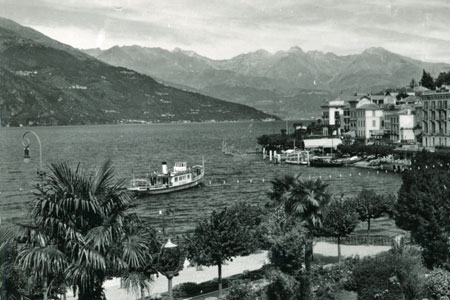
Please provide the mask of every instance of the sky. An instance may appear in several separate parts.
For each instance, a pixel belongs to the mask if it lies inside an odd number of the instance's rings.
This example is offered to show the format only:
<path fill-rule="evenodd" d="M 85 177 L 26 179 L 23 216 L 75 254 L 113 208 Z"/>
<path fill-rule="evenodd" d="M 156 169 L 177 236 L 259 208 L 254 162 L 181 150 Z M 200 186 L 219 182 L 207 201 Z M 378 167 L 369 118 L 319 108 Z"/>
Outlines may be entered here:
<path fill-rule="evenodd" d="M 390 51 L 425 61 L 450 63 L 450 0 L 380 0 L 374 1 L 352 0 L 317 0 L 313 1 L 297 0 L 0 0 L 0 16 L 11 19 L 23 25 L 31 27 L 59 41 L 78 48 L 97 48 L 106 49 L 116 45 L 138 45 L 148 47 L 160 47 L 170 50 L 176 48 L 191 50 L 213 59 L 226 59 L 247 52 L 264 49 L 272 53 L 297 46 L 306 51 L 315 50 L 343 55 L 359 53 L 370 47 L 382 47 Z"/>

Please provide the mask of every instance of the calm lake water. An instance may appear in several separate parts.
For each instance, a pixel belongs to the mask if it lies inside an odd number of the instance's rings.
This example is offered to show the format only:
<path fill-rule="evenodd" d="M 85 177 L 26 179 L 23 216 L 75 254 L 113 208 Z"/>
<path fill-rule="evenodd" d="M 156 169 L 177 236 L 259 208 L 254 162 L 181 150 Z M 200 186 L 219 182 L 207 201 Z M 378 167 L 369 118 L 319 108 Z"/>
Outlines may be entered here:
<path fill-rule="evenodd" d="M 161 161 L 167 161 L 170 167 L 176 161 L 187 161 L 189 165 L 200 164 L 204 155 L 206 171 L 204 186 L 176 193 L 139 198 L 137 212 L 147 221 L 160 228 L 161 224 L 159 210 L 171 205 L 175 210 L 175 216 L 166 221 L 168 229 L 178 233 L 183 233 L 192 230 L 198 220 L 214 209 L 223 207 L 239 200 L 247 201 L 251 203 L 265 203 L 271 186 L 269 181 L 285 174 L 296 174 L 300 172 L 304 178 L 314 178 L 321 177 L 329 186 L 329 191 L 336 195 L 344 194 L 353 195 L 359 192 L 363 187 L 372 188 L 384 193 L 396 193 L 401 185 L 401 176 L 394 174 L 376 173 L 378 171 L 353 168 L 310 168 L 302 166 L 284 165 L 275 165 L 263 160 L 259 155 L 250 155 L 231 157 L 222 154 L 221 149 L 223 140 L 233 144 L 238 148 L 254 150 L 256 146 L 256 137 L 265 133 L 276 133 L 286 126 L 284 122 L 241 122 L 235 123 L 185 124 L 119 125 L 91 126 L 41 127 L 29 128 L 38 134 L 42 143 L 44 165 L 57 161 L 68 160 L 86 167 L 93 168 L 100 165 L 105 159 L 112 158 L 118 179 L 131 179 L 132 173 L 145 175 L 149 171 L 160 170 Z M 0 216 L 3 223 L 16 221 L 25 218 L 28 212 L 27 204 L 32 197 L 33 187 L 37 181 L 35 175 L 39 165 L 39 152 L 38 143 L 32 135 L 27 135 L 31 141 L 31 162 L 26 165 L 23 161 L 23 147 L 20 140 L 27 128 L 0 128 Z"/>

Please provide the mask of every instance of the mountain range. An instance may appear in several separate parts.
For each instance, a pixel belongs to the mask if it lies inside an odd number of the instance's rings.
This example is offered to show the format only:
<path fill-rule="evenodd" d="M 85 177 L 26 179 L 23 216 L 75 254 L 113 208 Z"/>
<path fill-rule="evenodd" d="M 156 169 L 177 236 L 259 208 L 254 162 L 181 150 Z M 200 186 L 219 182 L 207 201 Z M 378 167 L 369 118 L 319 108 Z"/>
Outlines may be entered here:
<path fill-rule="evenodd" d="M 399 55 L 380 48 L 369 48 L 359 54 L 340 56 L 335 54 L 316 51 L 304 51 L 298 47 L 293 47 L 286 51 L 279 51 L 273 54 L 263 50 L 242 54 L 230 59 L 220 60 L 209 59 L 194 52 L 178 49 L 171 51 L 159 48 L 149 48 L 137 46 L 116 46 L 106 50 L 88 49 L 84 52 L 112 65 L 125 67 L 150 76 L 168 84 L 179 86 L 221 99 L 249 105 L 269 113 L 277 114 L 286 118 L 298 118 L 319 111 L 322 100 L 331 98 L 341 93 L 365 92 L 370 93 L 379 92 L 387 88 L 405 87 L 413 79 L 420 80 L 423 69 L 435 76 L 442 71 L 450 70 L 450 64 L 425 62 Z"/>
<path fill-rule="evenodd" d="M 65 44 L 60 43 L 30 28 L 22 26 L 8 19 L 0 18 L 0 112 L 1 124 L 14 126 L 27 125 L 105 124 L 132 120 L 142 122 L 222 121 L 233 120 L 265 119 L 273 117 L 249 106 L 223 101 L 191 91 L 178 89 L 159 82 L 148 76 L 123 67 L 112 66 Z"/>

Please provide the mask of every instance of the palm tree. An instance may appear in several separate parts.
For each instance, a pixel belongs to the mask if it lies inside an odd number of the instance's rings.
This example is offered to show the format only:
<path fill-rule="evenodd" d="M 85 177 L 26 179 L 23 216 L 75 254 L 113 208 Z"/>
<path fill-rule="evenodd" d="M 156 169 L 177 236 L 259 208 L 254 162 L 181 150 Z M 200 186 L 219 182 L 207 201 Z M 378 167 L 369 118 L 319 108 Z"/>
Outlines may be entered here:
<path fill-rule="evenodd" d="M 113 168 L 109 159 L 95 173 L 81 169 L 79 164 L 75 166 L 65 162 L 50 165 L 50 173 L 45 179 L 32 201 L 31 218 L 31 226 L 21 226 L 11 237 L 22 244 L 18 257 L 18 264 L 24 269 L 28 269 L 43 280 L 44 287 L 48 286 L 50 278 L 63 278 L 64 282 L 78 291 L 78 300 L 104 299 L 103 283 L 109 277 L 117 277 L 139 271 L 146 267 L 151 259 L 153 240 L 143 236 L 139 230 L 140 219 L 130 211 L 134 207 L 130 195 L 122 187 L 122 182 L 113 180 Z"/>
<path fill-rule="evenodd" d="M 319 179 L 315 180 L 302 180 L 301 175 L 294 176 L 286 176 L 282 179 L 272 180 L 273 190 L 270 196 L 272 205 L 280 207 L 285 211 L 286 216 L 302 223 L 307 233 L 305 251 L 305 266 L 306 272 L 303 284 L 305 293 L 304 298 L 308 299 L 310 294 L 310 283 L 309 279 L 311 274 L 311 264 L 313 257 L 313 244 L 315 231 L 322 225 L 322 210 L 329 201 L 330 197 L 326 190 L 327 185 Z"/>
<path fill-rule="evenodd" d="M 286 194 L 294 183 L 296 179 L 297 178 L 291 175 L 285 175 L 284 177 L 280 178 L 275 178 L 275 179 L 271 181 L 272 185 L 272 191 L 268 193 L 270 200 L 266 205 L 266 207 L 270 208 L 271 207 L 277 207 L 281 205 L 283 203 L 285 194 Z"/>

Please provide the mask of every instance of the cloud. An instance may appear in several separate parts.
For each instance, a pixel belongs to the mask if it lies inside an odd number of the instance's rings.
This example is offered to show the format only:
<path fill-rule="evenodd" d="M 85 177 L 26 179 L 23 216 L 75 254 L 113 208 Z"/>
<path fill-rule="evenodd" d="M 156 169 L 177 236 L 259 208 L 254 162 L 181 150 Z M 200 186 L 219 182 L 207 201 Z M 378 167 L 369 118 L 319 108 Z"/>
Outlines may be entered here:
<path fill-rule="evenodd" d="M 296 45 L 308 50 L 332 51 L 341 54 L 358 53 L 369 46 L 378 46 L 420 59 L 450 61 L 450 53 L 446 54 L 442 47 L 448 49 L 450 38 L 447 24 L 450 13 L 450 4 L 445 0 L 391 0 L 371 1 L 349 0 L 342 1 L 328 0 L 307 1 L 303 0 L 207 0 L 172 0 L 168 1 L 150 0 L 67 0 L 63 2 L 55 0 L 0 0 L 1 15 L 37 29 L 60 41 L 81 48 L 99 47 L 106 48 L 116 45 L 138 44 L 144 46 L 170 48 L 187 48 L 213 58 L 225 58 L 262 48 L 273 52 Z"/>

